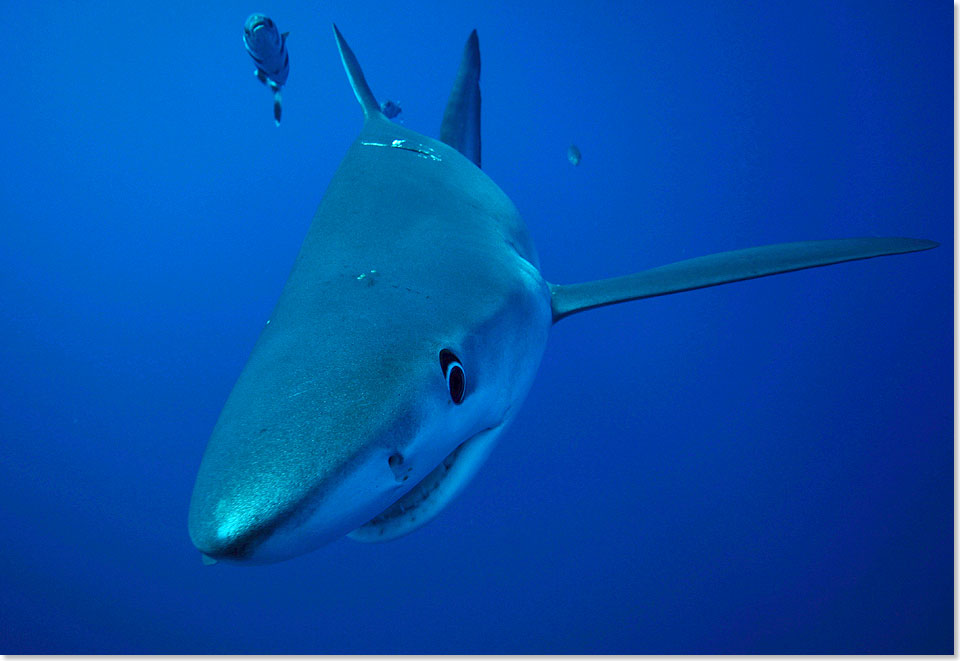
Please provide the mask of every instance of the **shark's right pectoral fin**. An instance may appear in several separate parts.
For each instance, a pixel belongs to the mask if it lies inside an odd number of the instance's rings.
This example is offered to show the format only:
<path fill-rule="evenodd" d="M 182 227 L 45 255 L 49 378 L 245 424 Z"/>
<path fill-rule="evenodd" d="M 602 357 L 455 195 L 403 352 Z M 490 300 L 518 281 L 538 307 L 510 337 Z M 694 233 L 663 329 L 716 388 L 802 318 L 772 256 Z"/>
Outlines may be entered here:
<path fill-rule="evenodd" d="M 680 292 L 803 269 L 881 256 L 926 250 L 938 246 L 937 242 L 921 239 L 891 237 L 887 238 L 861 238 L 785 243 L 725 252 L 682 261 L 627 276 L 571 285 L 550 285 L 554 322 L 576 312 L 610 304 Z"/>
<path fill-rule="evenodd" d="M 380 107 L 366 81 L 358 60 L 334 23 L 333 27 L 340 56 L 353 91 L 364 112 L 365 118 L 378 117 L 383 117 Z"/>

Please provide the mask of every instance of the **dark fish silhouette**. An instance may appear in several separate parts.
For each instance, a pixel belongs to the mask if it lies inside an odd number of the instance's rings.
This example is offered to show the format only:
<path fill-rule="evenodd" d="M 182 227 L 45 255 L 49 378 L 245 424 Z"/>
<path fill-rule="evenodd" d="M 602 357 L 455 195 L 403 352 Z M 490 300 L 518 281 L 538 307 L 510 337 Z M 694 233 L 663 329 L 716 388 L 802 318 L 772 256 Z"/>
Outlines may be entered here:
<path fill-rule="evenodd" d="M 389 119 L 392 119 L 402 112 L 402 108 L 397 102 L 390 100 L 386 100 L 381 104 L 380 109 L 383 114 Z"/>
<path fill-rule="evenodd" d="M 281 88 L 286 83 L 289 72 L 289 57 L 285 44 L 289 32 L 281 34 L 272 20 L 263 14 L 253 13 L 245 20 L 243 37 L 245 48 L 256 64 L 257 68 L 254 73 L 261 82 L 269 86 L 274 93 L 274 114 L 276 125 L 279 126 L 281 117 Z"/>
<path fill-rule="evenodd" d="M 579 149 L 576 145 L 572 144 L 568 147 L 567 157 L 570 163 L 575 166 L 579 165 L 581 158 L 581 153 Z"/>

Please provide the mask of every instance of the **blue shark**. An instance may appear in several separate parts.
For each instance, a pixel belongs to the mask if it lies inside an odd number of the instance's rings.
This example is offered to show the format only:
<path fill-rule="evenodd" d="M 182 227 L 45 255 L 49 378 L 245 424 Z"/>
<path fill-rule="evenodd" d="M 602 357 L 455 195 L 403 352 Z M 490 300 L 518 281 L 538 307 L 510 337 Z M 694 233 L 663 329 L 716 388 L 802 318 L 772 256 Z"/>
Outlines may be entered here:
<path fill-rule="evenodd" d="M 708 255 L 617 278 L 567 285 L 551 283 L 542 276 L 538 256 L 517 208 L 480 167 L 480 54 L 476 30 L 469 36 L 436 140 L 387 120 L 369 87 L 354 54 L 335 25 L 335 38 L 347 76 L 364 115 L 363 127 L 332 179 L 316 213 L 284 289 L 214 427 L 199 468 L 189 510 L 189 535 L 206 562 L 267 563 L 296 557 L 345 536 L 364 542 L 393 540 L 433 520 L 469 482 L 518 411 L 534 379 L 553 323 L 591 308 L 841 262 L 930 249 L 936 242 L 909 238 L 853 238 L 779 244 Z"/>

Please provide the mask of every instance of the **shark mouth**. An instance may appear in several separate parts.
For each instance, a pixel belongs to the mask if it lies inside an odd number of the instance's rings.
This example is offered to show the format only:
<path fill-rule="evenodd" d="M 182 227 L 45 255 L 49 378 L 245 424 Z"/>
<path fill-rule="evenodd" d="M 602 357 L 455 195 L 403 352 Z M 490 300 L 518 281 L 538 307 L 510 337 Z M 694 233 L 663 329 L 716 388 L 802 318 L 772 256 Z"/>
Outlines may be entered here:
<path fill-rule="evenodd" d="M 505 423 L 501 423 L 476 434 L 459 445 L 434 469 L 408 492 L 376 517 L 348 535 L 352 539 L 364 542 L 378 542 L 392 540 L 415 530 L 433 519 L 466 485 L 489 454 Z"/>

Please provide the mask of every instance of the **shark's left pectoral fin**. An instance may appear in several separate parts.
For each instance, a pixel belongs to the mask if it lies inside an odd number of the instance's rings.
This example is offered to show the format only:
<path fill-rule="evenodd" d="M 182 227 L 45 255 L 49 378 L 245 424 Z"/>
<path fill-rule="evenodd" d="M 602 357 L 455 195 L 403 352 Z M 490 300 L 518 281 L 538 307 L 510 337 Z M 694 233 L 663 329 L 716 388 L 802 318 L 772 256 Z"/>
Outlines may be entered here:
<path fill-rule="evenodd" d="M 616 303 L 674 293 L 809 268 L 881 256 L 926 250 L 938 246 L 937 242 L 921 239 L 890 237 L 886 238 L 861 238 L 785 243 L 725 252 L 682 261 L 627 276 L 571 285 L 550 285 L 554 322 L 579 311 Z"/>
<path fill-rule="evenodd" d="M 473 30 L 469 36 L 465 46 L 455 82 L 450 94 L 443 118 L 440 131 L 440 140 L 457 150 L 479 167 L 481 166 L 481 146 L 480 117 L 481 97 L 479 85 L 480 67 L 480 55 L 477 31 Z"/>

